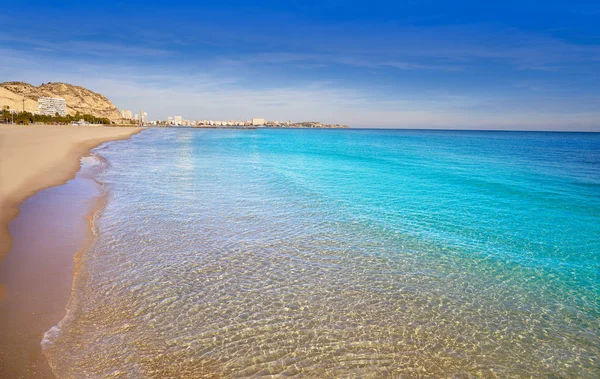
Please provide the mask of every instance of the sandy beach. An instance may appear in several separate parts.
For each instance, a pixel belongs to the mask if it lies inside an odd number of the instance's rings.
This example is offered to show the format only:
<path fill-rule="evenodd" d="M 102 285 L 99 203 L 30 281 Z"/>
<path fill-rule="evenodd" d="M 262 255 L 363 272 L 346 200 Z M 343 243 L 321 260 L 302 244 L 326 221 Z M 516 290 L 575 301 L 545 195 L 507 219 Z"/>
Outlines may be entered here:
<path fill-rule="evenodd" d="M 79 159 L 86 154 L 93 148 L 106 141 L 125 139 L 140 131 L 138 127 L 110 127 L 96 126 L 88 127 L 66 126 L 18 126 L 0 125 L 0 258 L 9 251 L 11 240 L 8 233 L 8 223 L 18 214 L 18 205 L 27 198 L 42 189 L 61 184 L 73 177 L 80 167 Z"/>
<path fill-rule="evenodd" d="M 91 235 L 87 220 L 100 201 L 98 186 L 90 179 L 69 180 L 74 178 L 80 167 L 80 158 L 89 154 L 91 149 L 109 141 L 126 139 L 143 129 L 135 127 L 108 127 L 96 126 L 86 127 L 64 126 L 16 126 L 0 125 L 0 323 L 0 334 L 4 348 L 0 348 L 0 377 L 52 377 L 51 372 L 41 352 L 40 342 L 44 331 L 61 320 L 69 296 L 74 264 L 73 255 L 83 250 Z M 66 186 L 54 187 L 68 182 Z"/>

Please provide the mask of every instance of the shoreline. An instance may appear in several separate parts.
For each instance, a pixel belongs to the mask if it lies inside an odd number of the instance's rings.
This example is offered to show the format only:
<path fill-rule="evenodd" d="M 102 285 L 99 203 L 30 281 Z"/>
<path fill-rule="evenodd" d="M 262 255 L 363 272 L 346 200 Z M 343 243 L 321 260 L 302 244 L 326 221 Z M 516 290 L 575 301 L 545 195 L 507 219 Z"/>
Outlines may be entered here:
<path fill-rule="evenodd" d="M 90 152 L 90 156 L 92 156 L 100 161 L 101 166 L 98 170 L 88 168 L 85 174 L 82 175 L 84 179 L 93 181 L 99 192 L 93 199 L 93 206 L 85 211 L 86 234 L 82 241 L 81 246 L 72 256 L 72 272 L 69 290 L 66 302 L 63 309 L 62 316 L 56 323 L 43 332 L 42 339 L 38 342 L 38 347 L 44 358 L 45 364 L 52 374 L 47 377 L 57 378 L 55 366 L 50 358 L 52 354 L 53 334 L 60 331 L 62 323 L 72 317 L 73 309 L 77 308 L 77 299 L 73 295 L 78 283 L 85 274 L 83 270 L 84 266 L 84 261 L 86 253 L 93 244 L 98 232 L 95 222 L 107 205 L 109 193 L 104 184 L 97 179 L 98 172 L 107 169 L 107 162 L 103 156 Z M 79 175 L 84 169 L 83 165 L 77 175 Z"/>
<path fill-rule="evenodd" d="M 77 180 L 80 175 L 82 180 L 90 180 L 97 189 L 98 187 L 98 193 L 91 199 L 94 204 L 81 214 L 84 216 L 80 222 L 85 221 L 85 236 L 81 235 L 80 248 L 71 256 L 72 272 L 69 289 L 66 302 L 62 310 L 62 317 L 53 325 L 43 332 L 42 339 L 39 341 L 37 346 L 43 357 L 45 366 L 49 371 L 47 377 L 52 378 L 58 377 L 52 364 L 50 358 L 50 353 L 46 347 L 48 343 L 52 344 L 51 337 L 54 332 L 60 329 L 62 323 L 65 319 L 69 318 L 75 302 L 73 294 L 76 288 L 78 282 L 81 278 L 85 255 L 94 242 L 97 234 L 97 230 L 95 224 L 96 219 L 107 205 L 109 194 L 103 183 L 96 178 L 99 171 L 106 169 L 107 163 L 103 157 L 90 151 L 90 156 L 100 161 L 101 167 L 98 169 L 82 167 L 73 180 Z"/>
<path fill-rule="evenodd" d="M 47 188 L 64 184 L 69 180 L 74 178 L 80 167 L 80 158 L 89 155 L 91 150 L 106 142 L 127 139 L 145 129 L 137 127 L 82 127 L 46 125 L 24 126 L 0 125 L 0 261 L 10 251 L 12 239 L 8 230 L 8 224 L 18 216 L 21 203 L 38 192 Z M 81 134 L 75 138 L 64 135 L 57 138 L 70 137 L 66 144 L 67 151 L 55 152 L 48 162 L 36 162 L 23 167 L 18 160 L 3 151 L 21 149 L 23 144 L 29 143 L 28 136 L 19 134 L 47 133 L 49 131 L 67 131 Z M 37 141 L 25 147 L 26 151 L 17 151 L 18 158 L 26 157 L 30 153 L 35 154 L 39 144 L 44 144 L 48 141 Z M 15 185 L 3 183 L 13 179 L 15 169 L 10 165 L 19 165 L 19 171 L 29 171 L 20 174 L 17 179 L 19 183 Z M 15 148 L 8 145 L 15 144 L 14 139 L 19 146 Z M 48 174 L 47 169 L 55 170 Z M 3 295 L 0 289 L 0 301 Z"/>
<path fill-rule="evenodd" d="M 46 331 L 60 322 L 65 316 L 77 268 L 83 254 L 94 240 L 93 219 L 106 201 L 103 186 L 83 171 L 82 157 L 93 156 L 91 150 L 107 142 L 127 139 L 144 128 L 47 126 L 0 126 L 0 242 L 0 328 L 0 332 L 7 347 L 0 349 L 1 372 L 11 377 L 54 377 L 40 343 Z"/>

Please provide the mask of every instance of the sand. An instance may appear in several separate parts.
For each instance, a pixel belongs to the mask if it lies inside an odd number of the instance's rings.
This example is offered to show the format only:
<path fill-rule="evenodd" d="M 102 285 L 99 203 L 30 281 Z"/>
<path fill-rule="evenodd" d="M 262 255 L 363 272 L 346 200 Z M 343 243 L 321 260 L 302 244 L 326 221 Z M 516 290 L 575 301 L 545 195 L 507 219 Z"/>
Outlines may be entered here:
<path fill-rule="evenodd" d="M 143 129 L 135 127 L 15 126 L 0 125 L 0 340 L 0 377 L 53 377 L 41 350 L 40 342 L 44 331 L 58 322 L 64 315 L 73 275 L 75 253 L 83 251 L 91 236 L 89 221 L 90 214 L 99 207 L 101 191 L 93 180 L 82 178 L 72 181 L 80 167 L 80 158 L 89 154 L 91 149 L 107 141 L 125 139 Z M 58 186 L 68 181 L 66 186 Z"/>
<path fill-rule="evenodd" d="M 18 205 L 24 200 L 42 189 L 61 184 L 73 177 L 80 167 L 80 158 L 88 154 L 91 149 L 105 142 L 113 140 L 126 139 L 142 129 L 136 127 L 70 126 L 20 126 L 0 125 L 0 258 L 10 250 L 11 240 L 8 231 L 8 224 L 18 213 Z"/>

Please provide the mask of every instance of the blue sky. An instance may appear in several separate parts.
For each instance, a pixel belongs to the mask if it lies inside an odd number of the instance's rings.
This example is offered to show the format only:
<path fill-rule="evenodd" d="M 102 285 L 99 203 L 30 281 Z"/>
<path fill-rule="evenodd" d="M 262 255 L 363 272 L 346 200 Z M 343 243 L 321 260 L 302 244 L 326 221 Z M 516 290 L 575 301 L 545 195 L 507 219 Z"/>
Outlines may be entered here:
<path fill-rule="evenodd" d="M 145 109 L 152 120 L 180 114 L 189 119 L 243 119 L 254 117 L 283 120 L 315 120 L 344 123 L 357 127 L 575 130 L 600 130 L 600 3 L 592 1 L 534 1 L 474 2 L 424 1 L 387 2 L 375 1 L 218 1 L 121 1 L 114 5 L 104 1 L 1 1 L 0 10 L 0 81 L 19 80 L 38 85 L 52 80 L 81 85 L 108 96 L 120 109 Z"/>

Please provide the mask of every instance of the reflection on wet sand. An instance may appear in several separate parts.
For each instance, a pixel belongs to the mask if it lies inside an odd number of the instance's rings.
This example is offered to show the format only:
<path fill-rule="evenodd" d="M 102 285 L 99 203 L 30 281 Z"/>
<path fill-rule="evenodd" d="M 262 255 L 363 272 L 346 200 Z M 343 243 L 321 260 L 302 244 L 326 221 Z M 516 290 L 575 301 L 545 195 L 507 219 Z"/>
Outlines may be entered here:
<path fill-rule="evenodd" d="M 102 188 L 90 176 L 99 162 L 94 162 L 87 158 L 88 166 L 78 173 L 76 178 L 61 186 L 46 189 L 26 200 L 21 206 L 19 216 L 9 225 L 13 240 L 12 250 L 0 263 L 0 276 L 4 292 L 4 300 L 0 302 L 0 378 L 39 378 L 54 377 L 42 352 L 40 343 L 45 331 L 60 320 L 64 315 L 71 290 L 74 267 L 74 254 L 85 250 L 92 238 L 89 221 L 92 213 L 103 204 Z"/>

